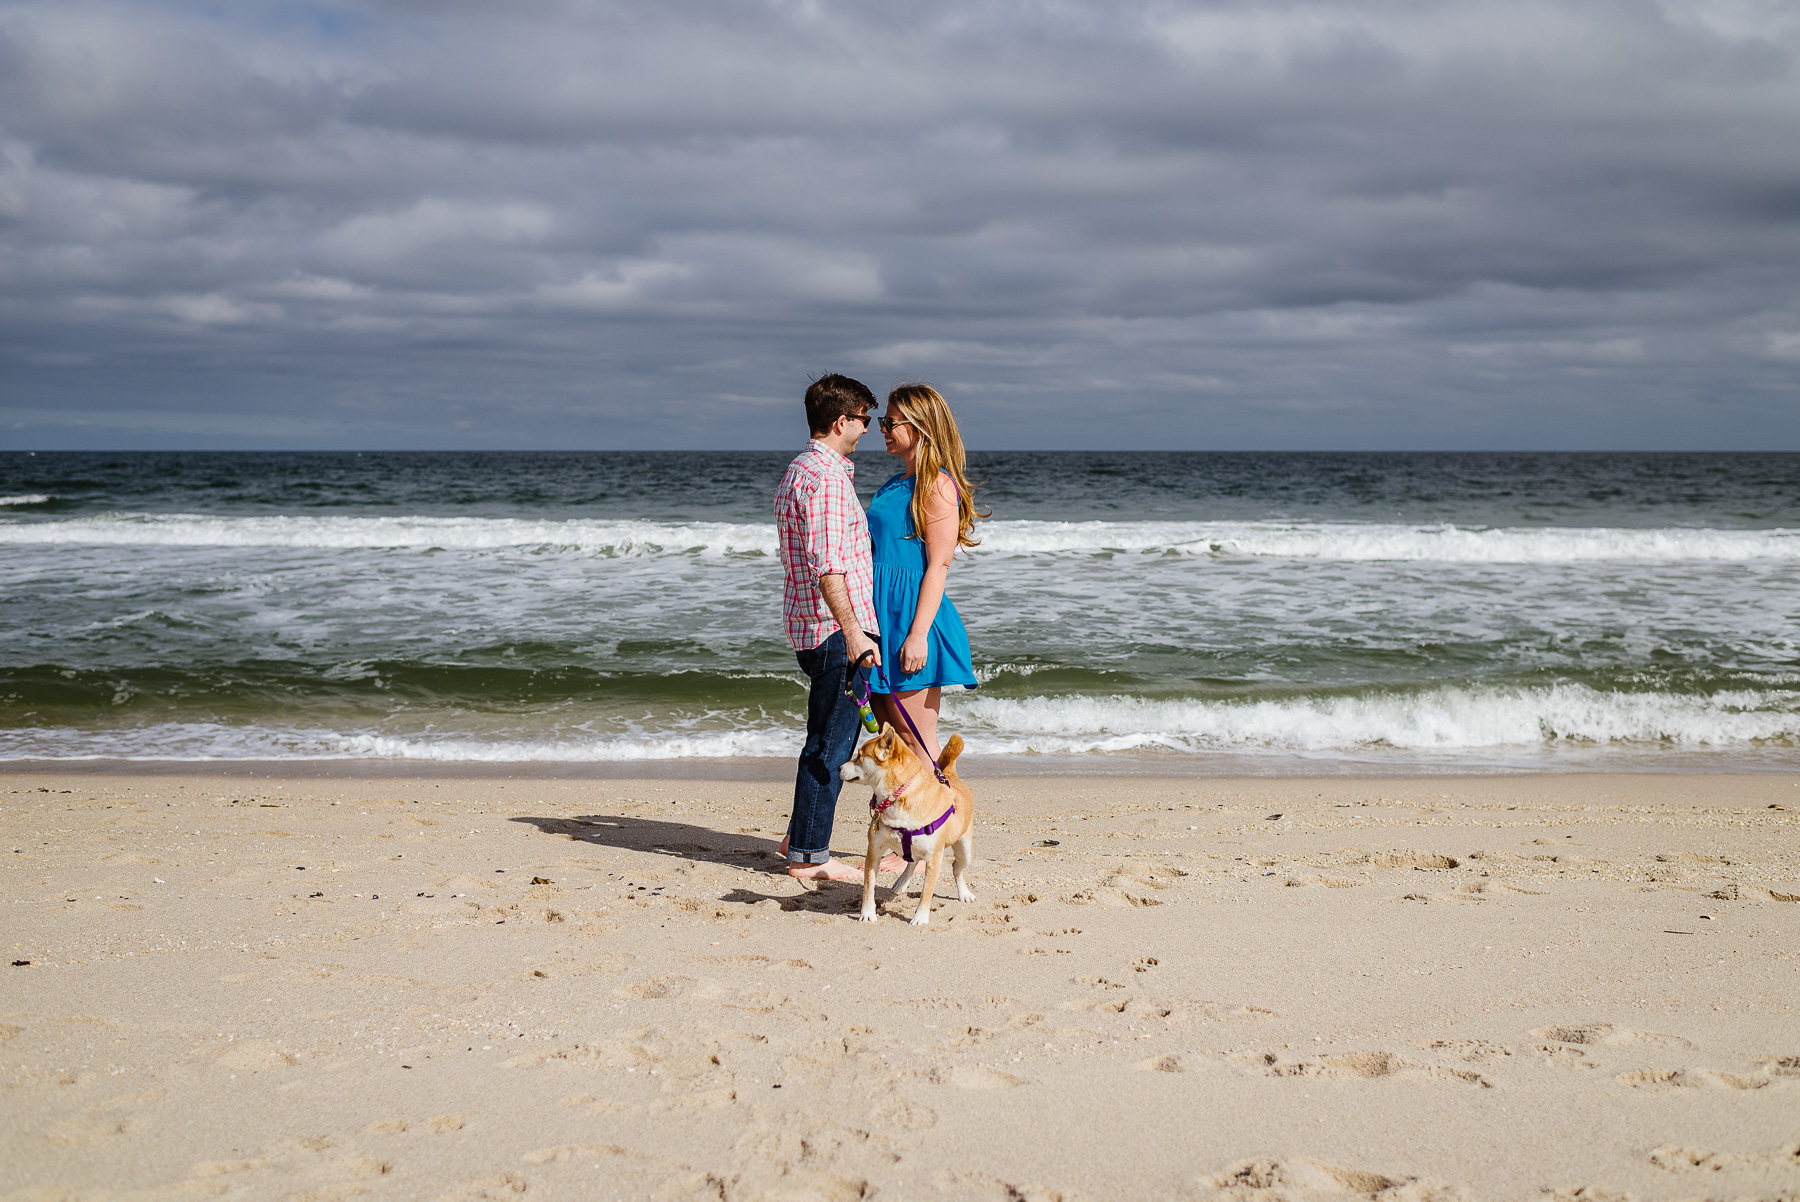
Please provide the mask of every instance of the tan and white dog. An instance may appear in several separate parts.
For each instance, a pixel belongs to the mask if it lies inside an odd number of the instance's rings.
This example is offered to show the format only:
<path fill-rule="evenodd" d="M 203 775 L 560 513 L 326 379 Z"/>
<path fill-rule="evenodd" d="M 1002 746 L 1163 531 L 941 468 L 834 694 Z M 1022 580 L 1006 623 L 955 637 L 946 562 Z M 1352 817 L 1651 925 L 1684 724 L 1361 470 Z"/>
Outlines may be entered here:
<path fill-rule="evenodd" d="M 942 750 L 937 766 L 946 782 L 886 723 L 878 736 L 866 740 L 851 761 L 841 766 L 840 777 L 847 782 L 863 781 L 873 787 L 860 921 L 875 921 L 876 867 L 885 851 L 898 850 L 909 862 L 893 885 L 895 896 L 903 896 L 921 860 L 928 862 L 919 905 L 910 921 L 912 925 L 928 924 L 932 898 L 947 847 L 953 850 L 953 870 L 959 901 L 975 900 L 964 879 L 972 856 L 973 796 L 956 772 L 954 763 L 964 748 L 962 738 L 954 734 Z"/>

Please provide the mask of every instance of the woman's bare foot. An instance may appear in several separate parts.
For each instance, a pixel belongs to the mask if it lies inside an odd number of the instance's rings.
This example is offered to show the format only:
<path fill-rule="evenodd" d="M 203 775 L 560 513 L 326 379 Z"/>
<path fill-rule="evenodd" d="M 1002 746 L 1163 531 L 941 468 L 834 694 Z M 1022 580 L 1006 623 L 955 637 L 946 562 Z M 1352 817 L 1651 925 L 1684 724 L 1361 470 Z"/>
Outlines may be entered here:
<path fill-rule="evenodd" d="M 787 871 L 788 875 L 799 879 L 825 881 L 849 881 L 862 882 L 864 875 L 861 870 L 831 859 L 819 864 L 788 863 Z"/>
<path fill-rule="evenodd" d="M 904 870 L 908 863 L 896 854 L 889 853 L 882 857 L 877 868 L 877 874 L 896 874 Z"/>

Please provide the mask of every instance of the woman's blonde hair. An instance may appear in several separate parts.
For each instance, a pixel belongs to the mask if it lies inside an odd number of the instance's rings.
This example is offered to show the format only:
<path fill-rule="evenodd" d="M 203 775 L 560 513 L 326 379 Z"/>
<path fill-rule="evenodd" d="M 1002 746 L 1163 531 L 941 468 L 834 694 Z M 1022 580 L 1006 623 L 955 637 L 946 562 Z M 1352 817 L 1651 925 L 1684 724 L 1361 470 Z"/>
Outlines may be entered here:
<path fill-rule="evenodd" d="M 915 538 L 921 535 L 927 524 L 927 506 L 940 471 L 948 472 L 955 483 L 957 496 L 958 546 L 979 545 L 971 535 L 976 518 L 988 515 L 975 509 L 973 498 L 974 486 L 967 477 L 966 452 L 955 419 L 946 400 L 935 388 L 924 384 L 906 384 L 891 390 L 886 401 L 913 429 L 920 439 L 914 456 L 915 486 L 910 504 Z"/>

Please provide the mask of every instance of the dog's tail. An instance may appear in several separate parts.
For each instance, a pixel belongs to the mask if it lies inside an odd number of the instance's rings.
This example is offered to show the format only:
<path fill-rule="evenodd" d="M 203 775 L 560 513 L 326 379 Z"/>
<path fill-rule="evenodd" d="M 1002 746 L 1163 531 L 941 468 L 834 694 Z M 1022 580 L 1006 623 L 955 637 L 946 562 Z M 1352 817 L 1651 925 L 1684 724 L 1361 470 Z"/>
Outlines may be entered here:
<path fill-rule="evenodd" d="M 948 775 L 955 775 L 954 764 L 964 749 L 964 744 L 960 735 L 953 734 L 945 745 L 937 761 L 937 767 Z"/>

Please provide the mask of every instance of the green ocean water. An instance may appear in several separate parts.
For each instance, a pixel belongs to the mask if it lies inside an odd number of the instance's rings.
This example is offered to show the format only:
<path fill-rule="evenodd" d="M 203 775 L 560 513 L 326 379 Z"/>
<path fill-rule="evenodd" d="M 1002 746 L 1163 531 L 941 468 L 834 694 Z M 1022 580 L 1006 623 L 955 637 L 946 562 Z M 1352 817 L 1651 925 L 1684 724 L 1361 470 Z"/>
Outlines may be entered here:
<path fill-rule="evenodd" d="M 946 700 L 946 719 L 981 757 L 1187 771 L 1221 763 L 1353 767 L 1727 766 L 1785 770 L 1800 756 L 1800 455 L 1579 455 L 980 453 L 971 462 L 991 515 L 949 584 L 969 626 L 982 688 Z M 338 759 L 600 763 L 792 755 L 803 727 L 801 681 L 783 637 L 770 498 L 788 453 L 0 454 L 0 756 L 9 759 Z M 865 497 L 892 473 L 885 455 L 857 459 Z"/>

